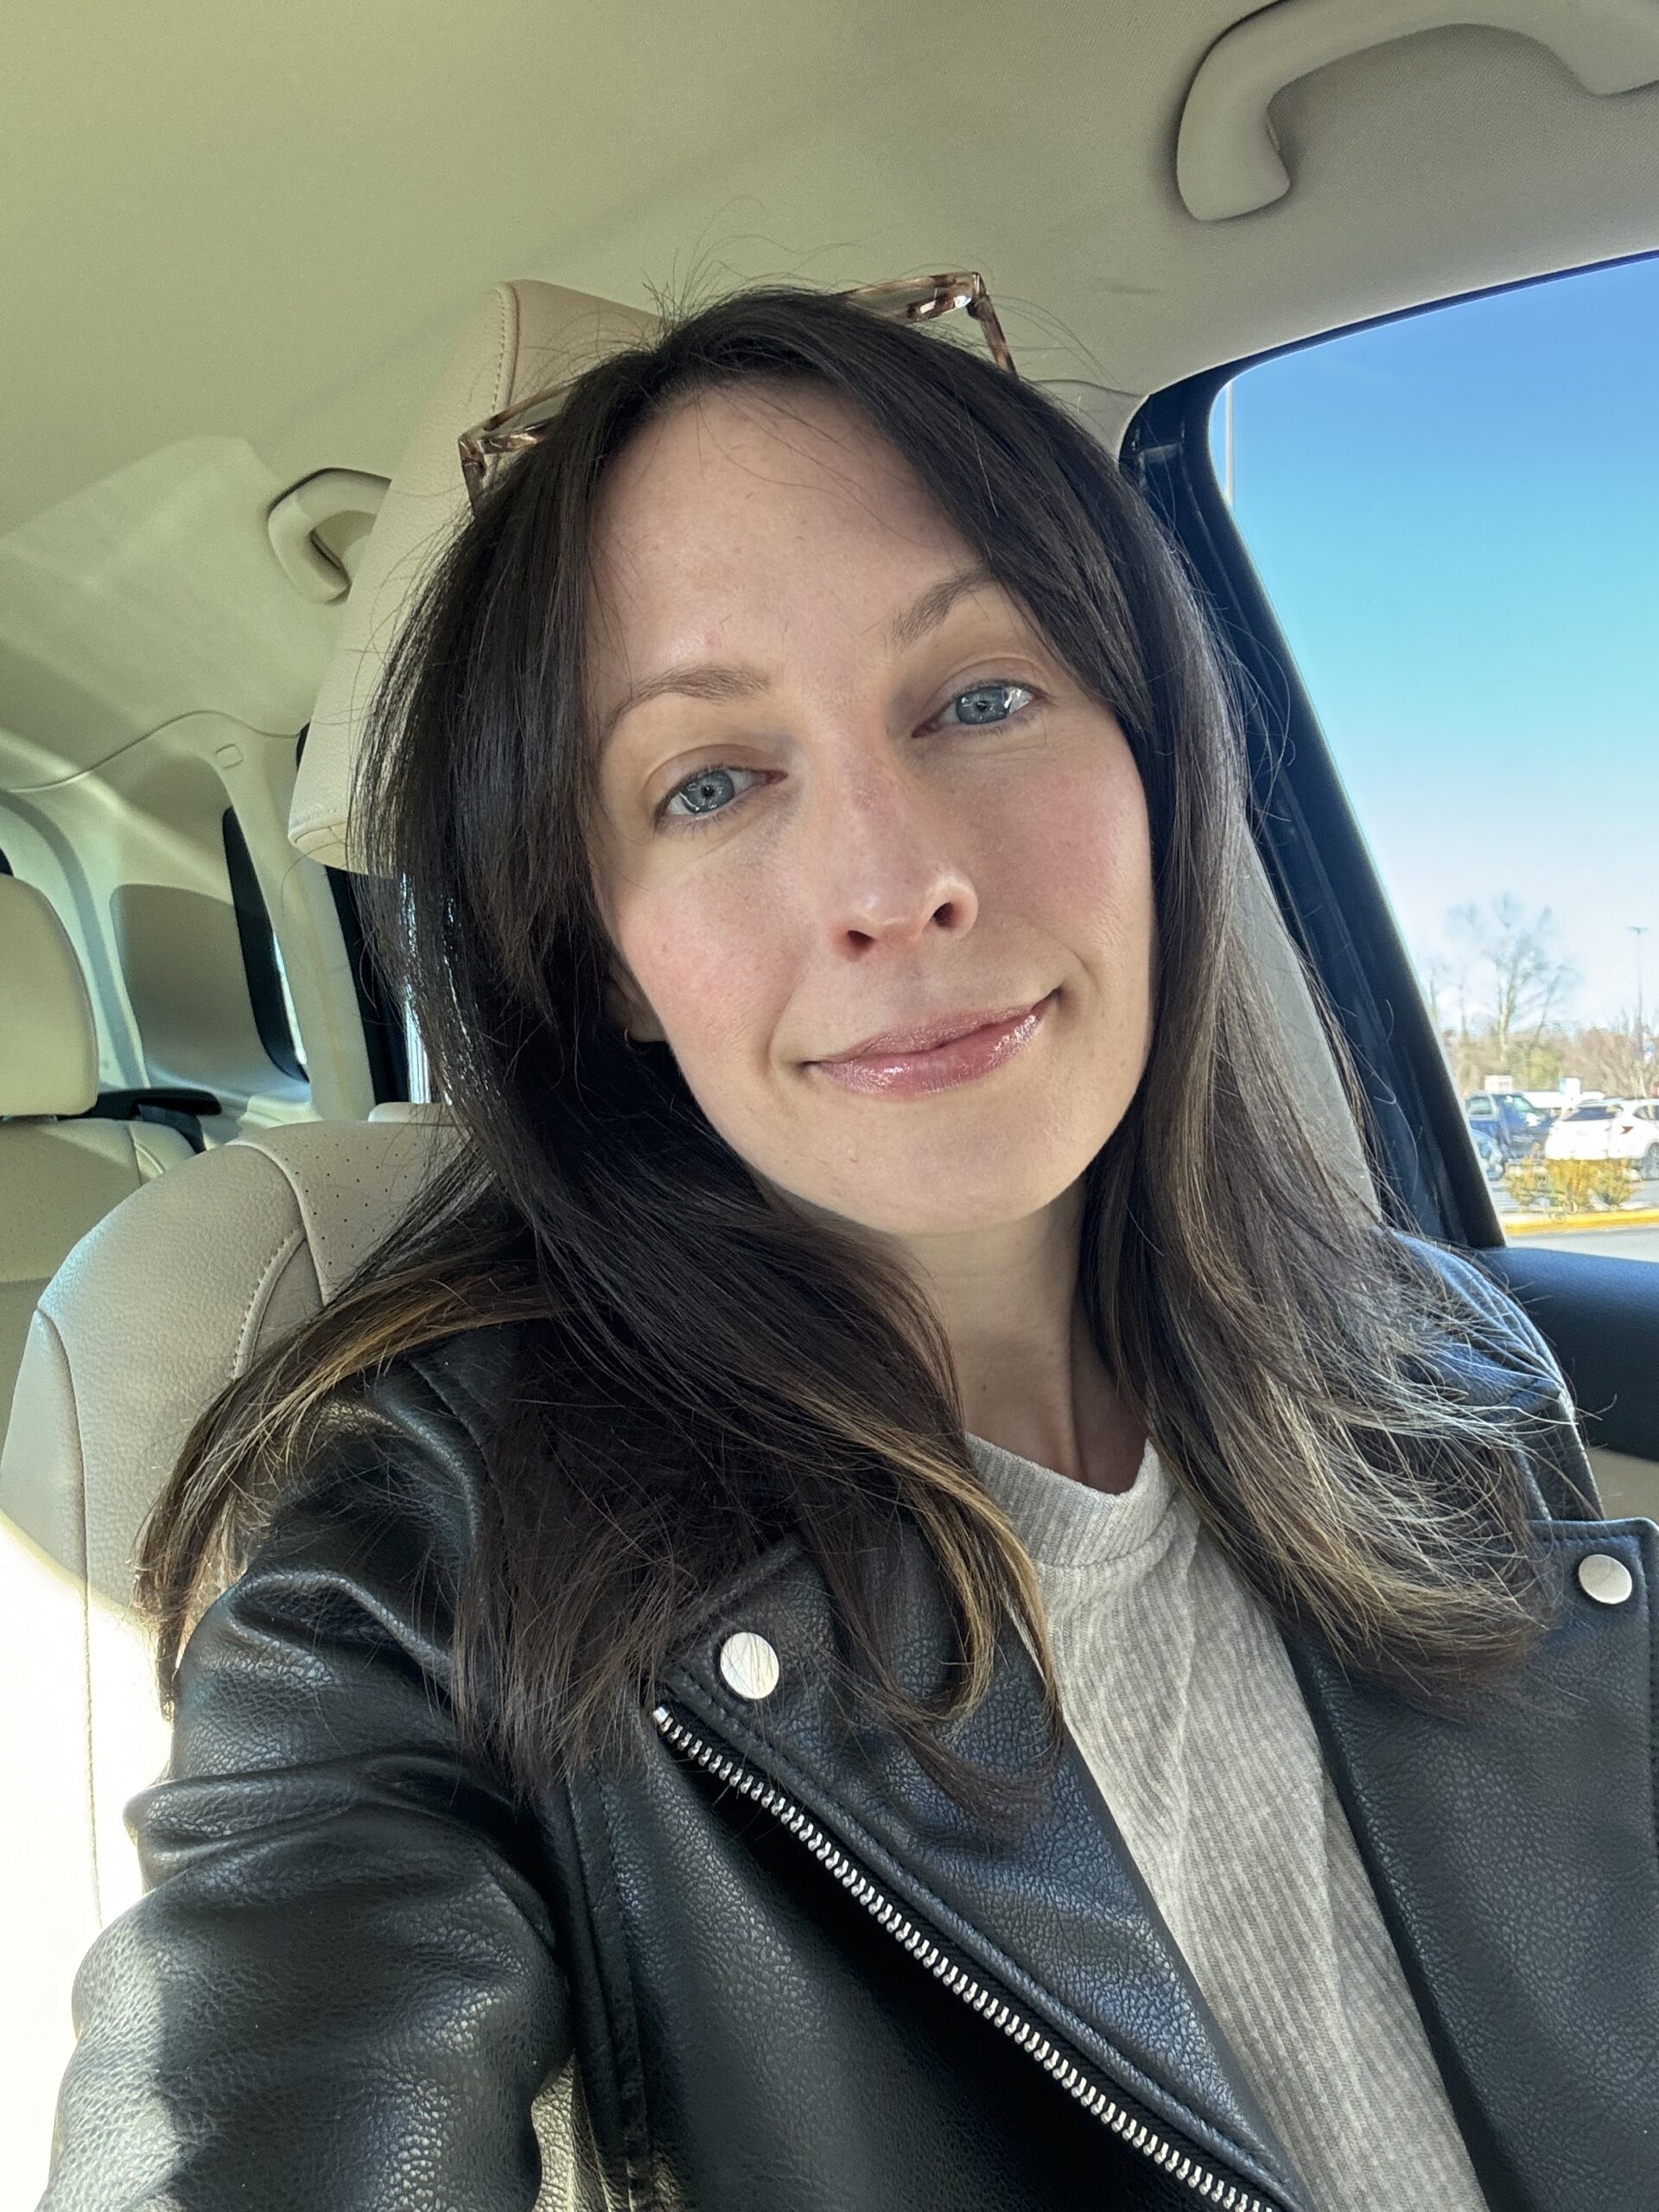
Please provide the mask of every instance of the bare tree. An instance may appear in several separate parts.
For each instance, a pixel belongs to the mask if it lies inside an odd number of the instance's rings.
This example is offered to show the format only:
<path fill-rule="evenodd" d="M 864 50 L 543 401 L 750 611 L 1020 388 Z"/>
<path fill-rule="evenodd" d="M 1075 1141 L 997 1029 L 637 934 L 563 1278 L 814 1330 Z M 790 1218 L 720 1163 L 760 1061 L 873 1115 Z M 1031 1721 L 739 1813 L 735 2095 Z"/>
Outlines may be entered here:
<path fill-rule="evenodd" d="M 1581 1028 L 1575 1038 L 1572 1057 L 1573 1069 L 1588 1086 L 1617 1096 L 1644 1096 L 1648 1080 L 1634 1014 L 1623 1009 L 1611 1024 Z"/>
<path fill-rule="evenodd" d="M 1448 1033 L 1448 1020 L 1444 993 L 1450 979 L 1448 963 L 1439 954 L 1421 955 L 1417 956 L 1418 976 L 1427 999 L 1431 1017 L 1436 1033 L 1443 1038 Z"/>
<path fill-rule="evenodd" d="M 1467 1043 L 1470 1033 L 1469 1013 L 1471 1001 L 1467 954 L 1462 951 L 1455 961 L 1442 949 L 1417 956 L 1417 969 L 1436 1031 L 1445 1042 Z"/>
<path fill-rule="evenodd" d="M 1492 1052 L 1497 1061 L 1506 1065 L 1516 1047 L 1536 1050 L 1553 1016 L 1557 1018 L 1578 977 L 1573 967 L 1559 953 L 1553 941 L 1557 926 L 1548 906 L 1530 916 L 1511 892 L 1492 899 L 1485 911 L 1472 901 L 1447 912 L 1447 934 L 1469 954 L 1479 977 Z"/>

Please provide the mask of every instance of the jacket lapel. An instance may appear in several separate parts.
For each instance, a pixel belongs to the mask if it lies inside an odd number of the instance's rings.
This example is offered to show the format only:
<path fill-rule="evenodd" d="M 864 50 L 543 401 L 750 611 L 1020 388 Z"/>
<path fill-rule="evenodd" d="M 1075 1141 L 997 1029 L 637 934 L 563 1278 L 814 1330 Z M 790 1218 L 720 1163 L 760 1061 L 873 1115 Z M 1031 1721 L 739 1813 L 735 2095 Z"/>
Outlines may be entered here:
<path fill-rule="evenodd" d="M 836 1638 L 827 1589 L 799 1538 L 790 1535 L 724 1588 L 665 1670 L 662 1683 L 674 1706 L 802 1808 L 958 1961 L 988 1976 L 1026 2017 L 1069 2045 L 1093 2079 L 1116 2089 L 1287 2212 L 1316 2212 L 1158 1910 L 1073 1740 L 1035 1809 L 1001 1842 L 938 1789 L 906 1748 L 836 1688 Z M 994 1685 L 985 1701 L 947 1737 L 952 1748 L 1001 1773 L 1029 1769 L 1040 1754 L 1040 1678 L 1016 1626 L 1005 1619 Z M 918 1539 L 905 1526 L 892 1567 L 900 1583 L 893 1617 L 904 1624 L 895 1671 L 912 1694 L 937 1694 L 944 1683 L 949 1627 L 937 1577 Z M 721 1675 L 718 1656 L 726 1638 L 745 1630 L 766 1638 L 781 1662 L 777 1688 L 760 1699 L 735 1695 Z"/>
<path fill-rule="evenodd" d="M 1555 1624 L 1516 1689 L 1476 1721 L 1429 1717 L 1387 1690 L 1357 1685 L 1322 1654 L 1287 1633 L 1285 1643 L 1481 2183 L 1491 2203 L 1522 2212 L 1649 2212 L 1659 2197 L 1659 1847 L 1656 1843 L 1654 1711 L 1659 1701 L 1659 1657 L 1650 1598 L 1659 1570 L 1659 1528 L 1648 1520 L 1536 1522 L 1546 1540 L 1556 1604 Z M 1598 1604 L 1578 1584 L 1579 1560 L 1598 1553 L 1620 1560 L 1633 1578 L 1632 1593 L 1619 1605 Z"/>
<path fill-rule="evenodd" d="M 1282 1638 L 1484 2193 L 1509 2212 L 1649 2212 L 1659 2197 L 1659 1829 L 1654 1715 L 1659 1709 L 1659 1527 L 1649 1520 L 1582 1520 L 1550 1457 L 1533 1462 L 1535 1499 L 1555 1601 L 1554 1624 L 1518 1683 L 1472 1720 L 1429 1716 L 1392 1691 L 1356 1682 L 1316 1645 L 1286 1630 Z M 958 1958 L 988 1974 L 1027 2016 L 1066 2041 L 1084 2065 L 1291 2212 L 1313 2212 L 1304 2188 L 1173 1940 L 1074 1742 L 1067 1736 L 1061 1764 L 1018 1840 L 995 1843 L 836 1682 L 840 1643 L 823 1581 L 798 1538 L 787 1537 L 715 1594 L 663 1678 L 673 1699 L 797 1803 Z M 997 1772 L 1028 1771 L 1040 1751 L 1040 1681 L 1020 1634 L 1005 1620 L 991 1693 L 948 1741 Z M 936 1570 L 914 1532 L 903 1523 L 893 1565 L 897 1676 L 914 1695 L 937 1694 L 944 1682 L 950 1630 Z M 762 1700 L 735 1695 L 718 1667 L 724 1639 L 746 1628 L 766 1638 L 781 1662 L 778 1687 Z M 1506 1371 L 1469 1347 L 1447 1348 L 1470 1395 L 1536 1398 L 1538 1373 Z M 1609 1554 L 1630 1572 L 1632 1592 L 1619 1605 L 1599 1604 L 1578 1582 L 1580 1561 Z M 1573 1476 L 1594 1494 L 1581 1446 L 1565 1414 Z"/>

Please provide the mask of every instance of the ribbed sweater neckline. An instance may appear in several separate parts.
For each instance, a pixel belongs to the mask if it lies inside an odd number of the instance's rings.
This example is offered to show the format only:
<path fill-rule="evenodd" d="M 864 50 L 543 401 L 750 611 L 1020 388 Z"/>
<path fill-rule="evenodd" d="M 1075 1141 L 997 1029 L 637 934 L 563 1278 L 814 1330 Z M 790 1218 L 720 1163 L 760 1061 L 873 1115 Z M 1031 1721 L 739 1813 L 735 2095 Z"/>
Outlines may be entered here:
<path fill-rule="evenodd" d="M 1160 1533 L 1177 1494 L 1176 1486 L 1148 1437 L 1132 1484 L 1122 1492 L 1105 1492 L 969 1433 L 965 1440 L 988 1491 L 1011 1519 L 1028 1554 L 1039 1565 L 1055 1570 L 1095 1567 L 1128 1560 Z"/>

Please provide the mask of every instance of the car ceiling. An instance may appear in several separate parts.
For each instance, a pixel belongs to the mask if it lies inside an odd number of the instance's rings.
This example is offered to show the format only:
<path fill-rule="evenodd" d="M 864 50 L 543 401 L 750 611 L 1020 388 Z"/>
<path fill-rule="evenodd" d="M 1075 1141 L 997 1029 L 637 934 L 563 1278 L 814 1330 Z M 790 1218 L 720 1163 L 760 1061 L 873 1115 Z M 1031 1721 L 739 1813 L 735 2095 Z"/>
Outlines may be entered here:
<path fill-rule="evenodd" d="M 1659 245 L 1659 6 L 1633 26 L 1630 0 L 1585 0 L 1569 14 L 1637 48 L 1631 90 L 1594 95 L 1537 39 L 1465 22 L 1283 73 L 1268 112 L 1290 188 L 1256 213 L 1199 219 L 1177 182 L 1177 143 L 1194 77 L 1217 43 L 1287 29 L 1301 67 L 1332 22 L 1351 39 L 1438 13 L 1549 13 L 1531 0 L 1280 0 L 1275 8 L 1060 0 L 1033 7 L 747 0 L 366 4 L 292 0 L 275 10 L 176 0 L 124 10 L 23 0 L 9 12 L 0 130 L 5 156 L 0 496 L 0 791 L 45 790 L 192 711 L 290 733 L 308 714 L 340 612 L 296 595 L 265 543 L 265 514 L 287 486 L 329 466 L 385 475 L 478 298 L 499 276 L 536 276 L 645 306 L 761 278 L 836 286 L 953 267 L 983 272 L 1025 374 L 1063 384 L 1114 443 L 1143 396 L 1198 369 L 1400 307 Z"/>
<path fill-rule="evenodd" d="M 1107 387 L 1118 429 L 1139 397 L 1214 362 L 1407 304 L 1659 245 L 1659 84 L 1596 98 L 1533 38 L 1465 22 L 1396 39 L 1315 68 L 1278 93 L 1268 113 L 1293 184 L 1274 205 L 1223 220 L 1198 220 L 1178 192 L 1174 154 L 1185 99 L 1206 52 L 1243 16 L 1309 8 L 1306 0 L 1253 12 L 1227 0 L 823 6 L 822 0 L 434 4 L 294 0 L 271 10 L 177 0 L 125 10 L 25 0 L 9 11 L 0 129 L 7 162 L 0 532 L 161 448 L 201 436 L 244 440 L 284 484 L 328 465 L 390 474 L 407 428 L 482 291 L 499 276 L 537 276 L 646 305 L 658 290 L 771 278 L 830 285 L 964 266 L 984 273 L 1026 373 Z M 1436 12 L 1410 0 L 1370 0 L 1359 20 Z"/>

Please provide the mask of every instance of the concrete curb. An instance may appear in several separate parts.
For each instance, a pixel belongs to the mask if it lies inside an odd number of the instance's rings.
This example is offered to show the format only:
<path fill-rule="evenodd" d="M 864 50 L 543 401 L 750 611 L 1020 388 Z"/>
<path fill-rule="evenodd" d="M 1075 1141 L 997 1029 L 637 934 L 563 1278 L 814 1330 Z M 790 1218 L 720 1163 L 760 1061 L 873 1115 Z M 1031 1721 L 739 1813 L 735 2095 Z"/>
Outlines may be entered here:
<path fill-rule="evenodd" d="M 1498 1216 L 1500 1224 L 1507 1236 L 1543 1231 L 1659 1225 L 1659 1207 L 1648 1207 L 1623 1211 L 1612 1208 L 1592 1212 L 1557 1215 Z"/>

